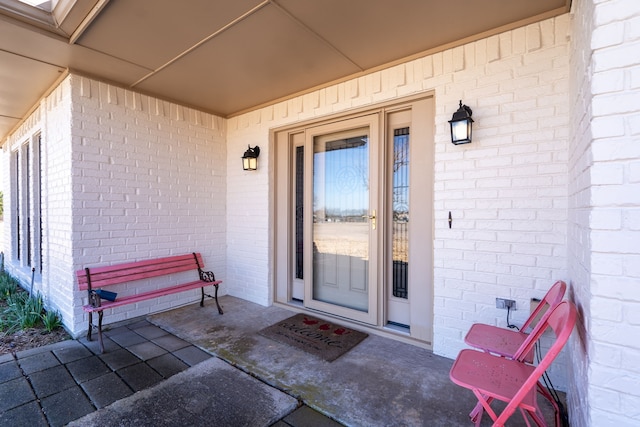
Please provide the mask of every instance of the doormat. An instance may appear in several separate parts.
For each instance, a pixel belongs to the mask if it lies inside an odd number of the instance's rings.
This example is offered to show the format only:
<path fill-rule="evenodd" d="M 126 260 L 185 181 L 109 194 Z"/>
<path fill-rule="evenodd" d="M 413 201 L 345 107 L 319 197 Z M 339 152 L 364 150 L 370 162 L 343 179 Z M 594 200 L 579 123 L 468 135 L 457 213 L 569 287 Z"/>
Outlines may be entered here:
<path fill-rule="evenodd" d="M 354 347 L 369 335 L 367 334 L 303 314 L 298 314 L 261 330 L 259 334 L 279 342 L 298 348 L 330 362 L 336 359 Z"/>

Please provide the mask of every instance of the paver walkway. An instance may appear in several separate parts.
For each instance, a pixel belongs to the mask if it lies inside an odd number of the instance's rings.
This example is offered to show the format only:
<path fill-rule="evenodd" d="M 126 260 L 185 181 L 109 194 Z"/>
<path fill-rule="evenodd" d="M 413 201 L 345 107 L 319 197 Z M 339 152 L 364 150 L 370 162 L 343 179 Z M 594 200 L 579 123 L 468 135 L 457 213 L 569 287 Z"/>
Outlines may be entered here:
<path fill-rule="evenodd" d="M 7 355 L 0 356 L 0 425 L 14 425 L 18 422 L 32 426 L 63 425 L 136 392 L 150 387 L 200 362 L 212 357 L 210 354 L 146 321 L 142 320 L 131 324 L 113 329 L 105 333 L 105 353 L 100 355 L 97 340 L 89 341 L 85 339 L 64 341 L 51 345 Z"/>
<path fill-rule="evenodd" d="M 212 355 L 191 344 L 144 320 L 139 320 L 132 323 L 114 328 L 104 333 L 105 353 L 100 354 L 97 340 L 89 341 L 85 338 L 61 342 L 47 346 L 11 354 L 0 356 L 0 426 L 62 426 L 126 398 L 135 398 L 134 393 L 149 389 L 199 363 L 211 359 Z M 322 420 L 319 425 L 340 425 L 306 407 L 301 407 L 280 421 L 278 426 L 294 426 L 302 420 L 306 423 L 313 418 Z"/>

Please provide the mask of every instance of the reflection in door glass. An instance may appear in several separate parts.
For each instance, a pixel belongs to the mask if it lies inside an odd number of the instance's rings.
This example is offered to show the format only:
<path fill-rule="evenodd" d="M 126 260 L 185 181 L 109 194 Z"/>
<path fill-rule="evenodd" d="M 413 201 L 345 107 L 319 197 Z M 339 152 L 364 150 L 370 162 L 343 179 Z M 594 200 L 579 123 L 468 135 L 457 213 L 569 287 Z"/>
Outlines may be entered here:
<path fill-rule="evenodd" d="M 313 173 L 313 299 L 366 312 L 368 311 L 369 226 L 369 145 L 368 128 L 322 136 L 314 138 Z"/>
<path fill-rule="evenodd" d="M 409 199 L 409 127 L 394 130 L 393 165 L 393 234 L 392 238 L 393 246 L 392 250 L 393 256 L 393 296 L 400 298 L 408 298 L 408 245 Z"/>

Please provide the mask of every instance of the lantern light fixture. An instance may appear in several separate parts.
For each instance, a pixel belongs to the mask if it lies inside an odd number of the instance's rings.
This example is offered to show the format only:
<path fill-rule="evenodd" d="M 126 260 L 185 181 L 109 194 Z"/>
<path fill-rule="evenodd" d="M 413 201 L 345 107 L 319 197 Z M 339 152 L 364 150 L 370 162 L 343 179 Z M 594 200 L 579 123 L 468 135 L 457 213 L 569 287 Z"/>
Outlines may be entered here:
<path fill-rule="evenodd" d="M 243 170 L 247 171 L 250 170 L 257 170 L 257 159 L 259 155 L 260 151 L 259 145 L 252 148 L 248 144 L 248 148 L 242 157 Z"/>
<path fill-rule="evenodd" d="M 463 105 L 461 99 L 460 101 L 459 108 L 453 115 L 451 120 L 449 121 L 451 129 L 451 142 L 455 145 L 470 143 L 472 139 L 472 123 L 475 121 L 471 118 L 472 114 L 472 110 L 467 105 Z"/>

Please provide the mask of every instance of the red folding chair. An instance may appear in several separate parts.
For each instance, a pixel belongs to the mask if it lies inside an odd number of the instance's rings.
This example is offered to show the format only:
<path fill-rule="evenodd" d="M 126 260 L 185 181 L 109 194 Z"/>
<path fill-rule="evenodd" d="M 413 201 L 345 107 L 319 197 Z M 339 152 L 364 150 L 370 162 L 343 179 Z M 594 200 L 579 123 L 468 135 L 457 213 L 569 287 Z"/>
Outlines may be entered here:
<path fill-rule="evenodd" d="M 547 425 L 538 407 L 536 388 L 539 379 L 561 351 L 570 336 L 576 321 L 576 308 L 570 301 L 563 301 L 555 307 L 539 327 L 535 328 L 521 353 L 528 353 L 546 330 L 551 328 L 555 334 L 555 341 L 536 367 L 520 361 L 470 349 L 462 350 L 451 368 L 450 377 L 454 383 L 465 388 L 472 390 L 482 407 L 479 411 L 472 412 L 472 422 L 479 427 L 484 410 L 486 411 L 494 422 L 493 426 L 503 426 L 513 413 L 519 408 L 527 425 L 530 426 L 527 413 L 537 425 L 543 427 Z M 491 406 L 491 401 L 495 399 L 506 402 L 506 406 L 498 416 Z"/>
<path fill-rule="evenodd" d="M 526 331 L 530 327 L 534 328 L 548 318 L 552 310 L 562 299 L 566 290 L 566 283 L 563 281 L 557 281 L 552 286 L 539 304 L 522 326 L 519 331 L 479 323 L 473 324 L 465 337 L 465 343 L 472 347 L 502 356 L 514 359 L 518 350 L 522 345 L 529 335 Z M 533 363 L 533 351 L 526 353 L 524 360 L 530 363 Z M 533 324 L 541 313 L 542 315 L 539 321 Z"/>
<path fill-rule="evenodd" d="M 473 324 L 465 338 L 465 342 L 471 346 L 490 353 L 533 364 L 533 348 L 524 352 L 528 348 L 528 341 L 535 337 L 536 329 L 541 327 L 552 311 L 561 301 L 566 291 L 566 282 L 558 281 L 552 285 L 536 308 L 518 331 L 482 324 Z M 555 410 L 557 423 L 559 424 L 560 416 L 560 409 L 550 393 L 542 384 L 538 384 L 538 390 L 551 404 Z M 479 402 L 470 415 L 473 420 L 482 410 L 482 406 Z M 531 334 L 525 333 L 529 327 L 533 327 Z"/>

